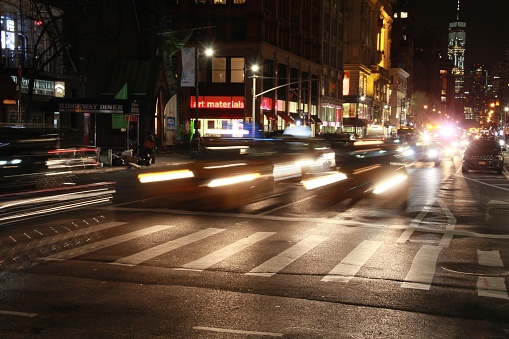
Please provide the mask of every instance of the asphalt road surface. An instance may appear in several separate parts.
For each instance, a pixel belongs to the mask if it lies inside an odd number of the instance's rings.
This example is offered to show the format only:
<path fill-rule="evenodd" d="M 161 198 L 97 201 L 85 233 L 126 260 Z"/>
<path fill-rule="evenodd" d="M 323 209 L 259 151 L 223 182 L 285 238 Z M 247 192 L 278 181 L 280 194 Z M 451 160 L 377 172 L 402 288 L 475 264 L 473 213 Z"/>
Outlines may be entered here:
<path fill-rule="evenodd" d="M 477 172 L 461 174 L 460 157 L 436 166 L 429 163 L 416 163 L 408 167 L 408 198 L 403 204 L 394 197 L 384 199 L 371 194 L 358 196 L 351 190 L 302 190 L 293 181 L 277 183 L 275 191 L 261 199 L 229 209 L 199 209 L 197 205 L 184 202 L 183 194 L 157 187 L 135 185 L 132 171 L 96 174 L 95 181 L 115 182 L 112 198 L 103 203 L 9 223 L 0 230 L 2 270 L 0 274 L 0 334 L 10 338 L 49 338 L 72 337 L 101 338 L 243 338 L 250 337 L 317 338 L 456 338 L 460 337 L 505 338 L 509 336 L 508 270 L 509 266 L 509 175 Z"/>

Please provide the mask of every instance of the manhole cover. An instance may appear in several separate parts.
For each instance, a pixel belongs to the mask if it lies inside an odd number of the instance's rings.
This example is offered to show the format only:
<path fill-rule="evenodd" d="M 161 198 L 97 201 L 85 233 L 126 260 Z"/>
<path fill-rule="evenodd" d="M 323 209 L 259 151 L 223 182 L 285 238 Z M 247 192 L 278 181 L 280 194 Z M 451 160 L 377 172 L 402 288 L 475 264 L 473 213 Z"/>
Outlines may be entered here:
<path fill-rule="evenodd" d="M 509 275 L 509 271 L 503 267 L 483 266 L 478 266 L 470 264 L 449 264 L 445 265 L 442 265 L 441 268 L 447 271 L 456 273 L 472 275 L 485 276 L 502 276 Z"/>

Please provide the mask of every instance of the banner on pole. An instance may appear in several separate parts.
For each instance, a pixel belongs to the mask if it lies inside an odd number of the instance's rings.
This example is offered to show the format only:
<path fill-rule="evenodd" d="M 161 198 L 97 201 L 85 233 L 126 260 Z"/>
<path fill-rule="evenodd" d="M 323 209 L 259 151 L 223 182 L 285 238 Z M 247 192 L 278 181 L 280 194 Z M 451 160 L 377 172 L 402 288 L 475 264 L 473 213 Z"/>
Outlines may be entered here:
<path fill-rule="evenodd" d="M 195 87 L 196 67 L 196 47 L 189 47 L 187 48 L 182 48 L 181 53 L 182 51 L 182 68 L 183 66 L 182 72 L 181 87 Z"/>

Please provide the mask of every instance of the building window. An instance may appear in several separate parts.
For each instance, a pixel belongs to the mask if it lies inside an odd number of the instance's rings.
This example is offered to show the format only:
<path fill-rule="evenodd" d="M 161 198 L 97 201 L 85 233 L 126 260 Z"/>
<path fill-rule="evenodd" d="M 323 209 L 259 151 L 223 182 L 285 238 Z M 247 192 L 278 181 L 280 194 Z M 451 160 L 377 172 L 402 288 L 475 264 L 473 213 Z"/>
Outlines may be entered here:
<path fill-rule="evenodd" d="M 244 58 L 232 58 L 231 61 L 231 82 L 234 83 L 243 83 L 244 81 Z"/>
<path fill-rule="evenodd" d="M 226 58 L 213 58 L 212 61 L 212 82 L 215 83 L 225 83 L 226 81 Z"/>
<path fill-rule="evenodd" d="M 214 4 L 226 4 L 226 0 L 214 0 Z"/>
<path fill-rule="evenodd" d="M 244 0 L 233 0 L 233 3 L 236 4 L 245 4 L 246 1 Z"/>

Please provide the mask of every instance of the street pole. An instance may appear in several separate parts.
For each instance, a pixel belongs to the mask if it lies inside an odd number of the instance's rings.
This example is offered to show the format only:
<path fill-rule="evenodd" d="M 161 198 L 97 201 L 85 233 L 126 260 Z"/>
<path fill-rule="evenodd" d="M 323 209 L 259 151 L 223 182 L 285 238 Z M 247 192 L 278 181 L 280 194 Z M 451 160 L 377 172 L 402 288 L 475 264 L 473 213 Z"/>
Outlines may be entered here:
<path fill-rule="evenodd" d="M 506 141 L 507 125 L 507 113 L 509 109 L 509 107 L 505 107 L 504 109 L 504 113 L 503 130 L 503 135 L 504 141 Z"/>
<path fill-rule="evenodd" d="M 195 87 L 196 105 L 195 112 L 196 110 L 195 129 L 195 134 L 196 136 L 198 132 L 198 128 L 199 108 L 199 50 L 197 46 L 195 56 L 196 56 L 195 69 Z"/>
<path fill-rule="evenodd" d="M 252 132 L 252 138 L 256 137 L 255 136 L 255 128 L 256 130 L 255 123 L 255 111 L 256 93 L 256 77 L 257 76 L 253 75 L 253 79 L 252 98 L 252 122 L 251 130 L 252 128 L 251 134 Z"/>

